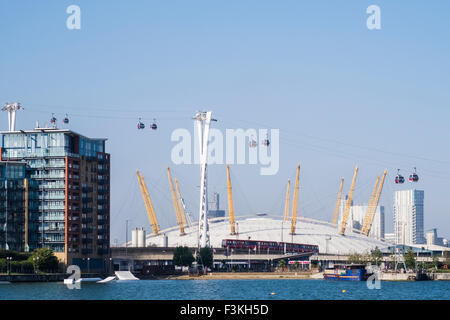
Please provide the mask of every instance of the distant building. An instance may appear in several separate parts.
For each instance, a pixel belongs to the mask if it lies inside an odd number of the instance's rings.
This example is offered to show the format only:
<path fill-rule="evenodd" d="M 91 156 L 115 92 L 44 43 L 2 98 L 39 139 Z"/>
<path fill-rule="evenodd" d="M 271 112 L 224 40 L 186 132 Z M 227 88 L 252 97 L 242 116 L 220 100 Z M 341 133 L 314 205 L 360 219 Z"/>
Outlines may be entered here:
<path fill-rule="evenodd" d="M 448 244 L 448 240 L 441 237 L 438 237 L 437 230 L 438 229 L 434 228 L 426 232 L 426 244 L 429 245 L 447 246 Z"/>
<path fill-rule="evenodd" d="M 391 244 L 395 244 L 395 233 L 385 233 L 385 241 L 391 243 Z"/>
<path fill-rule="evenodd" d="M 360 231 L 362 227 L 365 215 L 367 211 L 368 205 L 354 205 L 352 201 L 352 205 L 349 214 L 347 228 L 352 227 L 353 231 Z M 384 206 L 378 206 L 376 210 L 369 235 L 371 237 L 378 239 L 383 239 L 385 236 L 385 210 Z M 342 219 L 345 211 L 346 201 L 348 200 L 341 200 L 339 211 L 338 225 L 341 225 Z"/>
<path fill-rule="evenodd" d="M 105 270 L 107 258 L 110 253 L 110 155 L 105 152 L 105 139 L 91 139 L 67 129 L 45 128 L 35 128 L 34 130 L 1 132 L 2 136 L 0 152 L 0 226 L 0 247 L 23 251 L 46 247 L 51 248 L 60 261 L 67 265 L 76 264 L 84 270 Z"/>
<path fill-rule="evenodd" d="M 415 244 L 425 244 L 426 242 L 424 235 L 424 191 L 413 189 L 411 190 L 404 190 L 396 191 L 394 195 L 394 231 L 396 244 L 404 244 L 408 245 Z"/>
<path fill-rule="evenodd" d="M 225 210 L 220 210 L 220 198 L 219 193 L 214 193 L 213 196 L 213 201 L 212 201 L 210 206 L 208 207 L 212 208 L 208 210 L 208 217 L 210 218 L 214 218 L 225 217 Z"/>

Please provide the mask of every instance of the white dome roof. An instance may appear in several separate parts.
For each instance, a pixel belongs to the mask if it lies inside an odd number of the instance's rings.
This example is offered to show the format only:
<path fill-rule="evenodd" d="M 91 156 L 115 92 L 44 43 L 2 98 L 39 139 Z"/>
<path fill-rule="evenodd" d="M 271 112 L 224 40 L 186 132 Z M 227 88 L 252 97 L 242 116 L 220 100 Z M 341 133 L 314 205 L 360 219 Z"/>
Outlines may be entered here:
<path fill-rule="evenodd" d="M 258 216 L 250 217 L 238 217 L 236 220 L 237 225 L 236 230 L 239 234 L 238 239 L 264 240 L 267 241 L 279 241 L 308 244 L 318 245 L 320 253 L 341 254 L 362 253 L 366 253 L 376 247 L 380 248 L 388 246 L 386 242 L 351 232 L 349 226 L 345 236 L 338 234 L 338 229 L 330 223 L 322 221 L 301 217 L 297 221 L 295 235 L 290 235 L 290 222 L 283 222 L 280 217 Z M 197 223 L 193 225 L 185 228 L 185 235 L 180 236 L 179 227 L 173 227 L 160 231 L 160 235 L 156 236 L 152 234 L 148 235 L 146 241 L 146 246 L 164 246 L 166 235 L 169 248 L 181 245 L 191 247 L 197 247 L 198 226 Z M 211 246 L 216 248 L 221 247 L 223 239 L 236 239 L 236 235 L 230 235 L 230 227 L 228 218 L 216 218 L 214 219 L 209 219 L 209 226 L 210 242 Z"/>

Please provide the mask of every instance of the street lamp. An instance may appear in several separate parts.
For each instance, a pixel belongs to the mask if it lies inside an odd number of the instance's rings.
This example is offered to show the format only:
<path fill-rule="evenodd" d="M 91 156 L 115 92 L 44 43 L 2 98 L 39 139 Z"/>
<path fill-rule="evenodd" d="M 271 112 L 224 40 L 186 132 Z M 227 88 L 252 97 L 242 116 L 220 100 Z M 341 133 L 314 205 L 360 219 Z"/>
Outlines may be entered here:
<path fill-rule="evenodd" d="M 90 259 L 88 256 L 87 260 L 88 270 L 88 275 L 90 272 Z"/>
<path fill-rule="evenodd" d="M 11 267 L 11 263 L 12 257 L 8 257 L 6 258 L 7 260 L 7 271 L 8 275 L 10 275 Z"/>
<path fill-rule="evenodd" d="M 33 260 L 34 272 L 36 275 L 36 265 L 37 267 L 38 272 L 39 270 L 39 257 L 33 257 Z"/>

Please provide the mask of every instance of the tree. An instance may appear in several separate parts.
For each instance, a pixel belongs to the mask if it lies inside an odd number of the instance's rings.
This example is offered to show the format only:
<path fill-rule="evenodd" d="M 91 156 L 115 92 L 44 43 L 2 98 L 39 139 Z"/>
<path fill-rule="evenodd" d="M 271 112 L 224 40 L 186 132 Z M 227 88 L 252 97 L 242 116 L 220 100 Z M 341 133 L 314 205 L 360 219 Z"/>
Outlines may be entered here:
<path fill-rule="evenodd" d="M 4 258 L 0 258 L 0 273 L 2 272 L 6 272 L 7 268 L 7 260 Z"/>
<path fill-rule="evenodd" d="M 286 261 L 284 260 L 279 260 L 278 265 L 278 269 L 279 267 L 282 271 L 284 269 L 286 265 Z"/>
<path fill-rule="evenodd" d="M 404 257 L 405 263 L 407 268 L 410 269 L 414 270 L 416 266 L 416 255 L 412 249 L 410 247 L 404 255 Z"/>
<path fill-rule="evenodd" d="M 0 249 L 0 259 L 9 257 L 13 257 L 12 258 L 13 261 L 23 261 L 28 260 L 31 254 L 27 252 L 21 252 L 10 250 Z"/>
<path fill-rule="evenodd" d="M 381 251 L 377 246 L 375 249 L 371 251 L 370 257 L 371 263 L 376 264 L 378 266 L 380 266 L 383 255 Z"/>
<path fill-rule="evenodd" d="M 431 264 L 432 266 L 436 271 L 439 267 L 439 260 L 437 255 L 435 254 L 433 254 L 432 257 L 432 262 Z"/>
<path fill-rule="evenodd" d="M 295 270 L 298 270 L 300 265 L 301 264 L 297 261 L 296 260 L 294 264 Z"/>
<path fill-rule="evenodd" d="M 191 251 L 187 246 L 178 246 L 180 247 L 176 247 L 173 256 L 173 261 L 174 265 L 179 266 L 187 266 L 187 267 L 191 266 L 192 262 L 195 260 Z"/>
<path fill-rule="evenodd" d="M 358 264 L 362 263 L 363 259 L 363 257 L 362 255 L 357 253 L 352 253 L 354 254 L 349 255 L 348 259 L 348 263 Z"/>
<path fill-rule="evenodd" d="M 205 247 L 200 249 L 199 254 L 198 263 L 199 263 L 206 267 L 211 268 L 213 267 L 213 253 L 212 249 L 208 247 Z"/>
<path fill-rule="evenodd" d="M 50 248 L 37 248 L 31 255 L 29 259 L 29 261 L 33 263 L 34 267 L 36 270 L 47 271 L 54 271 L 58 269 L 58 263 L 59 263 L 58 259 Z"/>

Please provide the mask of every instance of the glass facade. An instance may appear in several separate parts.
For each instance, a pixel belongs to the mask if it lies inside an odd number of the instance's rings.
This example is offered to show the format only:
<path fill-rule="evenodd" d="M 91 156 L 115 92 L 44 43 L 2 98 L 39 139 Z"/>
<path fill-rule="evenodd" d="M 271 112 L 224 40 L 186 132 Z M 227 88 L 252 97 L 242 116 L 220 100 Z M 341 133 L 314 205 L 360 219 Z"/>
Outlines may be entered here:
<path fill-rule="evenodd" d="M 28 181 L 28 187 L 25 188 L 25 180 L 27 177 L 26 163 L 8 162 L 0 162 L 0 248 L 21 251 L 25 251 L 25 233 L 31 230 L 36 230 L 36 226 L 33 222 L 32 216 L 36 216 L 37 212 L 37 204 L 32 191 L 37 185 Z M 27 242 L 28 247 L 36 248 L 37 237 L 28 237 Z M 27 209 L 25 209 L 25 199 L 27 195 L 26 190 L 27 189 L 28 194 Z M 26 229 L 24 225 L 27 217 L 28 228 Z"/>
<path fill-rule="evenodd" d="M 105 141 L 102 139 L 90 139 L 82 136 L 76 135 L 69 131 L 62 131 L 55 130 L 55 132 L 47 131 L 42 132 L 16 133 L 7 134 L 3 135 L 2 147 L 3 149 L 2 153 L 4 158 L 22 158 L 45 157 L 83 156 L 90 157 L 95 157 L 98 152 L 105 153 Z"/>
<path fill-rule="evenodd" d="M 16 204 L 8 203 L 10 207 L 14 206 L 21 220 L 14 223 L 9 220 L 8 230 L 18 230 L 15 239 L 24 246 L 24 191 L 23 182 L 26 177 L 29 182 L 28 195 L 28 243 L 30 250 L 39 247 L 49 247 L 56 253 L 72 255 L 64 262 L 69 263 L 73 259 L 99 258 L 103 255 L 109 253 L 109 154 L 105 154 L 105 139 L 90 139 L 68 130 L 40 128 L 32 131 L 3 132 L 1 154 L 1 163 L 8 163 L 8 168 L 0 171 L 0 197 L 3 195 L 2 180 L 17 184 L 16 196 L 18 200 Z M 6 244 L 4 233 L 0 233 L 0 247 Z M 3 226 L 6 217 L 0 216 L 0 225 Z M 13 193 L 9 190 L 8 198 L 12 202 Z M 1 204 L 5 205 L 5 201 L 1 198 Z M 8 244 L 10 248 L 12 243 L 9 239 Z M 11 165 L 20 161 L 20 165 Z M 12 233 L 7 234 L 12 238 Z M 16 247 L 20 250 L 20 245 Z"/>

